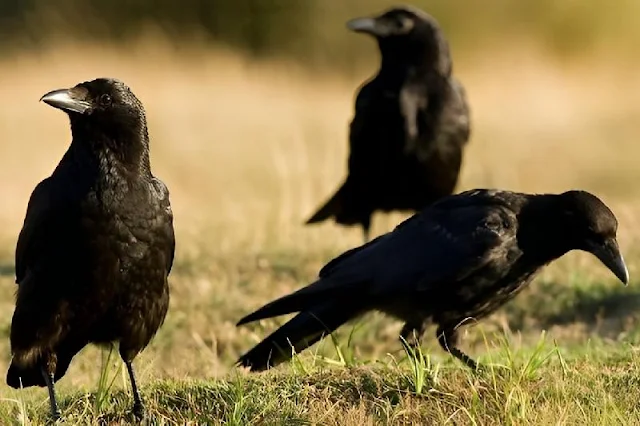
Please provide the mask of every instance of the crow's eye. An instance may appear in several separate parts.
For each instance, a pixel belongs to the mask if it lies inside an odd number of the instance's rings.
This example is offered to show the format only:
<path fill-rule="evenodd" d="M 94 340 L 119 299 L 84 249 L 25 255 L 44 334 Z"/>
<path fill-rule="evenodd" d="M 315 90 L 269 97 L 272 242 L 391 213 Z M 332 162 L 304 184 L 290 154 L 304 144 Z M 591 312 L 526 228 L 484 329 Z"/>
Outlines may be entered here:
<path fill-rule="evenodd" d="M 397 18 L 396 19 L 394 23 L 395 29 L 395 30 L 400 33 L 407 33 L 411 31 L 413 29 L 414 23 L 412 19 L 406 16 L 401 16 Z"/>
<path fill-rule="evenodd" d="M 99 101 L 100 105 L 104 106 L 108 106 L 111 104 L 112 100 L 109 94 L 103 94 L 99 97 Z"/>

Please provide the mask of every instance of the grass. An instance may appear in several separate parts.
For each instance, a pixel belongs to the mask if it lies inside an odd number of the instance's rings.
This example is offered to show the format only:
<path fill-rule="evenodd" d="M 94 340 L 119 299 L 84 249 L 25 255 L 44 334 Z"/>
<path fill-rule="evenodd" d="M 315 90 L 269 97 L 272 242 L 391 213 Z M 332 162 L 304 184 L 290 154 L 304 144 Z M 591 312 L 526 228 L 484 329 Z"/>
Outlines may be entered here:
<path fill-rule="evenodd" d="M 638 354 L 632 350 L 613 350 L 597 357 L 582 355 L 566 360 L 558 348 L 544 341 L 534 349 L 495 357 L 507 361 L 489 360 L 484 371 L 474 374 L 450 365 L 441 368 L 426 364 L 421 364 L 418 373 L 393 359 L 378 361 L 374 367 L 359 365 L 337 369 L 333 368 L 310 367 L 306 373 L 274 372 L 250 376 L 235 372 L 223 380 L 215 381 L 198 379 L 157 381 L 145 387 L 143 393 L 149 412 L 149 419 L 155 424 L 227 424 L 236 425 L 259 424 L 474 424 L 493 425 L 522 424 L 636 424 L 640 419 L 638 394 L 628 390 L 638 384 Z M 67 424 L 83 424 L 89 420 L 97 424 L 125 424 L 132 419 L 129 413 L 131 398 L 125 390 L 111 392 L 107 411 L 96 410 L 95 396 L 91 394 L 65 394 L 60 401 Z M 37 423 L 46 421 L 47 399 L 41 398 L 27 405 L 18 399 L 5 421 L 25 416 Z"/>
<path fill-rule="evenodd" d="M 472 374 L 440 350 L 431 329 L 419 353 L 407 354 L 397 337 L 401 325 L 378 314 L 367 315 L 273 372 L 251 376 L 233 367 L 234 359 L 285 319 L 272 320 L 237 329 L 234 322 L 251 310 L 310 281 L 327 259 L 361 242 L 359 230 L 339 228 L 330 223 L 314 227 L 301 226 L 305 218 L 340 182 L 345 172 L 347 125 L 351 116 L 354 87 L 372 71 L 366 68 L 353 79 L 306 72 L 289 63 L 252 61 L 225 51 L 185 47 L 179 52 L 157 40 L 134 42 L 125 51 L 107 46 L 71 44 L 52 39 L 51 49 L 0 59 L 0 194 L 0 349 L 0 370 L 5 371 L 9 361 L 8 331 L 13 309 L 13 250 L 30 192 L 37 182 L 49 174 L 68 145 L 69 129 L 64 115 L 36 101 L 44 92 L 98 76 L 116 76 L 127 82 L 146 105 L 152 141 L 152 167 L 170 187 L 178 241 L 175 267 L 171 276 L 172 301 L 167 319 L 151 346 L 134 362 L 154 424 L 480 424 L 638 424 L 638 397 L 639 290 L 637 280 L 640 195 L 637 187 L 640 125 L 636 100 L 640 79 L 620 58 L 595 57 L 568 63 L 552 59 L 529 47 L 455 55 L 456 71 L 467 87 L 473 110 L 473 137 L 466 155 L 460 189 L 488 186 L 535 192 L 558 192 L 572 187 L 596 192 L 612 207 L 620 221 L 619 239 L 633 278 L 630 287 L 622 287 L 593 257 L 574 252 L 549 267 L 523 294 L 479 326 L 465 328 L 462 347 L 487 367 L 482 373 Z M 68 424 L 127 424 L 130 400 L 127 376 L 115 354 L 90 346 L 77 356 L 57 389 L 65 419 Z M 43 424 L 49 408 L 45 390 L 15 391 L 0 383 L 0 424 Z M 390 230 L 403 216 L 397 214 L 375 217 L 374 233 Z"/>

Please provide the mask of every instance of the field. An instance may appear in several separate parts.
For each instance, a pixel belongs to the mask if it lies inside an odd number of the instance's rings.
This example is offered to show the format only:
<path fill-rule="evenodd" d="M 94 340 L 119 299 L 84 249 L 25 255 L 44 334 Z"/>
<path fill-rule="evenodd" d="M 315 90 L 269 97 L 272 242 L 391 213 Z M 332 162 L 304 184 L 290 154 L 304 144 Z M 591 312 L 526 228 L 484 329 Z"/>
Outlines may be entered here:
<path fill-rule="evenodd" d="M 351 78 L 310 72 L 285 62 L 251 60 L 228 51 L 199 48 L 178 51 L 155 39 L 130 45 L 126 51 L 104 46 L 51 42 L 51 48 L 0 60 L 0 271 L 0 371 L 5 371 L 9 361 L 8 331 L 13 309 L 13 251 L 31 189 L 52 171 L 70 141 L 68 122 L 63 114 L 37 101 L 44 92 L 100 76 L 119 77 L 129 84 L 146 106 L 152 142 L 152 167 L 170 188 L 178 242 L 176 260 L 171 277 L 172 302 L 166 322 L 153 342 L 135 363 L 153 424 L 477 424 L 639 424 L 639 372 L 640 292 L 637 285 L 640 230 L 639 156 L 640 78 L 629 64 L 603 57 L 561 62 L 533 49 L 504 49 L 487 54 L 454 55 L 456 72 L 469 91 L 474 126 L 459 189 L 493 187 L 534 192 L 559 192 L 573 187 L 594 191 L 611 206 L 620 220 L 619 239 L 630 269 L 631 285 L 623 288 L 603 266 L 587 254 L 571 253 L 547 269 L 522 295 L 488 320 L 463 332 L 463 347 L 489 368 L 473 375 L 439 349 L 432 332 L 424 339 L 423 353 L 407 357 L 396 337 L 401 324 L 375 314 L 342 328 L 333 338 L 300 355 L 293 364 L 265 374 L 251 375 L 232 367 L 235 359 L 283 319 L 236 329 L 235 322 L 249 311 L 312 280 L 326 260 L 360 243 L 361 232 L 329 223 L 314 227 L 301 226 L 307 215 L 335 189 L 345 174 L 347 125 L 351 116 L 354 88 L 374 70 L 365 67 Z M 128 382 L 116 353 L 89 346 L 78 356 L 57 388 L 67 424 L 126 424 L 130 402 Z M 47 420 L 48 402 L 45 389 L 16 391 L 0 383 L 0 424 L 42 424 Z M 374 233 L 390 231 L 402 218 L 401 214 L 375 217 Z"/>

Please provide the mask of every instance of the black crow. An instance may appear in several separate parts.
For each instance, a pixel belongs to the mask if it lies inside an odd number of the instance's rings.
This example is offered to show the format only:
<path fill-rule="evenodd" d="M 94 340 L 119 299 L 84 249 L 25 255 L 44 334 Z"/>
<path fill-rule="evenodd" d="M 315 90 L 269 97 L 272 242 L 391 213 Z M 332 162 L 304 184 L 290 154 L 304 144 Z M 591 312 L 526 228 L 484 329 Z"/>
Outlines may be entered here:
<path fill-rule="evenodd" d="M 396 7 L 375 18 L 359 18 L 349 21 L 347 27 L 354 31 L 370 34 L 377 39 L 381 55 L 381 64 L 377 75 L 360 89 L 355 102 L 355 115 L 350 125 L 348 175 L 342 186 L 306 223 L 313 224 L 334 217 L 337 223 L 345 225 L 360 224 L 363 229 L 365 242 L 369 240 L 370 218 L 375 211 L 418 211 L 440 198 L 452 194 L 456 186 L 462 161 L 463 149 L 470 137 L 470 117 L 464 88 L 452 75 L 452 65 L 447 42 L 435 19 L 420 10 L 409 7 Z"/>
<path fill-rule="evenodd" d="M 616 240 L 617 221 L 610 209 L 592 194 L 582 191 L 570 191 L 560 194 L 534 195 L 497 190 L 477 189 L 443 198 L 397 226 L 394 230 L 337 257 L 322 268 L 317 281 L 291 294 L 271 302 L 239 321 L 238 325 L 262 319 L 297 312 L 301 312 L 241 357 L 237 363 L 255 370 L 263 370 L 291 358 L 291 345 L 299 353 L 344 323 L 368 311 L 377 310 L 404 321 L 401 336 L 416 346 L 429 322 L 436 324 L 438 341 L 443 348 L 473 369 L 476 363 L 457 348 L 457 328 L 468 318 L 480 319 L 492 313 L 522 290 L 544 266 L 571 250 L 582 250 L 592 253 L 624 283 L 628 283 L 628 272 Z"/>
<path fill-rule="evenodd" d="M 172 214 L 167 187 L 151 173 L 149 158 L 149 139 L 143 105 L 125 84 L 118 80 L 101 78 L 79 84 L 72 88 L 52 91 L 41 97 L 42 101 L 67 113 L 71 122 L 72 143 L 51 176 L 39 183 L 31 195 L 24 223 L 17 243 L 15 263 L 18 288 L 10 335 L 12 358 L 6 381 L 10 387 L 48 386 L 52 415 L 60 417 L 53 384 L 64 375 L 73 357 L 87 344 L 117 342 L 131 381 L 134 401 L 133 412 L 138 417 L 145 415 L 131 362 L 148 344 L 164 320 L 169 304 L 168 276 L 172 267 L 175 245 Z"/>

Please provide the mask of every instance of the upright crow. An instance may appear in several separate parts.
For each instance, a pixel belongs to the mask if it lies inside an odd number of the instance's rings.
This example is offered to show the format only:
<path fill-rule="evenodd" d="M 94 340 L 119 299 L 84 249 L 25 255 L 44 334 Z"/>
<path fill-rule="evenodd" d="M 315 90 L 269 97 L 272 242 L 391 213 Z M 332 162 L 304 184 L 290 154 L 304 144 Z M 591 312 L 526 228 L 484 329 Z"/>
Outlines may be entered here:
<path fill-rule="evenodd" d="M 463 149 L 470 137 L 470 117 L 464 88 L 452 75 L 452 65 L 447 42 L 435 19 L 420 10 L 408 7 L 396 7 L 375 18 L 359 18 L 349 21 L 347 25 L 353 31 L 366 33 L 376 37 L 381 54 L 381 65 L 377 75 L 360 89 L 355 102 L 355 115 L 350 125 L 348 175 L 342 186 L 306 223 L 313 224 L 334 217 L 337 223 L 348 225 L 360 224 L 363 229 L 365 242 L 369 240 L 370 218 L 375 211 L 418 211 L 440 198 L 452 194 L 456 186 L 461 165 Z"/>
<path fill-rule="evenodd" d="M 143 105 L 123 82 L 117 80 L 101 78 L 71 88 L 49 92 L 40 100 L 67 113 L 71 122 L 72 143 L 51 176 L 38 184 L 31 196 L 16 248 L 16 281 L 18 285 L 16 305 L 11 325 L 11 350 L 13 357 L 7 375 L 7 382 L 11 387 L 48 386 L 52 415 L 58 419 L 60 412 L 55 398 L 54 383 L 63 377 L 73 357 L 87 344 L 119 342 L 119 352 L 128 370 L 134 397 L 133 413 L 139 417 L 144 416 L 144 408 L 138 392 L 132 361 L 147 345 L 163 322 L 168 309 L 169 297 L 168 278 L 173 262 L 175 245 L 172 214 L 167 187 L 151 173 L 149 158 L 149 139 Z"/>
<path fill-rule="evenodd" d="M 291 344 L 299 353 L 344 323 L 368 311 L 378 310 L 405 322 L 401 335 L 414 345 L 418 344 L 427 325 L 432 322 L 437 325 L 437 337 L 442 348 L 474 369 L 477 363 L 457 348 L 457 328 L 468 318 L 480 319 L 495 311 L 524 288 L 544 266 L 571 250 L 582 250 L 592 253 L 624 283 L 628 283 L 628 272 L 616 240 L 617 220 L 609 208 L 594 195 L 583 191 L 571 191 L 560 194 L 534 195 L 494 190 L 480 189 L 446 197 L 403 222 L 392 231 L 335 258 L 321 269 L 318 280 L 306 287 L 272 302 L 240 320 L 238 325 L 262 319 L 295 312 L 301 312 L 282 326 L 239 359 L 238 363 L 254 370 L 262 370 L 291 358 Z"/>

